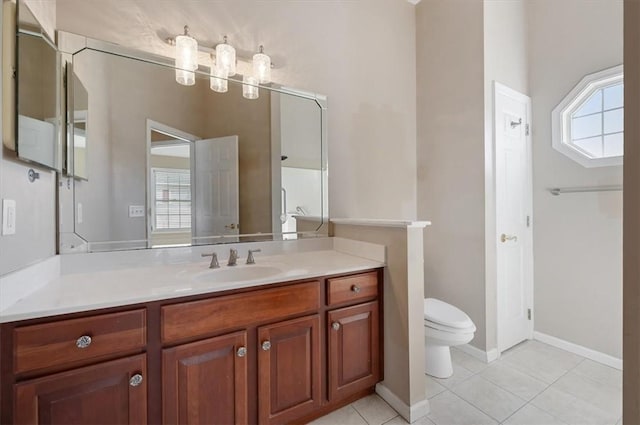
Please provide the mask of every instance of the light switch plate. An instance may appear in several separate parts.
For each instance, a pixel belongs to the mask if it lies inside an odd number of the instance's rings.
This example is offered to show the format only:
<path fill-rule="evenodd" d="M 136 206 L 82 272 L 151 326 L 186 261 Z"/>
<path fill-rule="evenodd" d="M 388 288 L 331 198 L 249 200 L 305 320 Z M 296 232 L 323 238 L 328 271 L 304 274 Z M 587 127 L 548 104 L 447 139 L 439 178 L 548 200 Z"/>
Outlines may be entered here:
<path fill-rule="evenodd" d="M 129 217 L 131 218 L 144 217 L 145 215 L 145 206 L 131 205 L 129 207 Z"/>
<path fill-rule="evenodd" d="M 82 224 L 83 222 L 83 208 L 82 203 L 78 202 L 77 207 L 77 222 L 78 224 Z"/>
<path fill-rule="evenodd" d="M 16 233 L 16 204 L 15 200 L 5 199 L 2 202 L 2 235 L 12 235 Z"/>

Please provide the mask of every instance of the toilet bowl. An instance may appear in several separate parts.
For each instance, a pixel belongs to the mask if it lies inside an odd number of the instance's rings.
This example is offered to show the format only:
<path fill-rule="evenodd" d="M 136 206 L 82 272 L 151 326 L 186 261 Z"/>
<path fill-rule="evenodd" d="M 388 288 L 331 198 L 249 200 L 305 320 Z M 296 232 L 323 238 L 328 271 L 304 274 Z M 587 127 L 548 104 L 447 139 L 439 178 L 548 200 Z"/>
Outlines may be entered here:
<path fill-rule="evenodd" d="M 427 298 L 424 302 L 425 353 L 425 370 L 428 375 L 440 378 L 448 378 L 453 374 L 450 347 L 469 343 L 473 338 L 476 327 L 467 314 L 453 306 L 437 299 Z"/>

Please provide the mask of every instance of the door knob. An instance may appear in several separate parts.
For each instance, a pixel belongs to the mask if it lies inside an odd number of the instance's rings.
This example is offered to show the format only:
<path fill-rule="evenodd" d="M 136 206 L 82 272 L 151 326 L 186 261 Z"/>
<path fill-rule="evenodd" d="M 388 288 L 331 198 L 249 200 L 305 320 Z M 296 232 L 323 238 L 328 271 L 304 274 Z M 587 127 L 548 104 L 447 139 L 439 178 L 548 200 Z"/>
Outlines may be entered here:
<path fill-rule="evenodd" d="M 237 352 L 237 356 L 240 357 L 245 357 L 247 352 L 246 347 L 243 346 L 243 347 L 238 348 Z"/>
<path fill-rule="evenodd" d="M 336 331 L 340 329 L 340 323 L 336 322 L 333 322 L 332 327 Z"/>
<path fill-rule="evenodd" d="M 266 351 L 270 350 L 271 346 L 271 345 L 270 341 L 266 340 L 268 341 L 264 341 L 261 346 L 262 350 Z"/>
<path fill-rule="evenodd" d="M 508 235 L 503 233 L 500 238 L 501 242 L 503 243 L 513 240 L 514 242 L 518 239 L 516 235 Z"/>

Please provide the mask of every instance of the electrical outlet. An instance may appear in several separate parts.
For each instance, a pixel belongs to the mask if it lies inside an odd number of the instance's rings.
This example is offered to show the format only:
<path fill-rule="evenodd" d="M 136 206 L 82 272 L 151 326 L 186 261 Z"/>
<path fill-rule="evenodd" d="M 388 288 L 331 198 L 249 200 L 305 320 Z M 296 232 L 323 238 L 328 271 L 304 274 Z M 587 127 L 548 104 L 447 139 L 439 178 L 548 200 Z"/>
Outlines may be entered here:
<path fill-rule="evenodd" d="M 5 199 L 2 202 L 2 235 L 12 235 L 16 233 L 16 204 L 15 200 Z"/>
<path fill-rule="evenodd" d="M 145 215 L 145 208 L 144 206 L 130 205 L 129 208 L 129 217 L 131 218 L 144 217 Z"/>

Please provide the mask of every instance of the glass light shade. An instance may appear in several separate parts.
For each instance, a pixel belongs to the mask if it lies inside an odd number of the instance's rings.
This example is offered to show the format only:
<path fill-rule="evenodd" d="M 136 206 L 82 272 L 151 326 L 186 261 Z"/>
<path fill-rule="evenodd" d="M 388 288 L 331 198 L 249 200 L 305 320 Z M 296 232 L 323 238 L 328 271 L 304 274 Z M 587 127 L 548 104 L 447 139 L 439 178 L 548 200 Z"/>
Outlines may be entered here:
<path fill-rule="evenodd" d="M 198 68 L 198 45 L 195 39 L 187 35 L 180 35 L 175 38 L 176 52 L 175 64 L 176 72 L 176 81 L 180 84 L 189 86 L 195 84 L 195 75 L 194 71 Z"/>
<path fill-rule="evenodd" d="M 228 79 L 227 81 L 228 74 L 227 70 L 223 68 L 218 68 L 213 62 L 211 66 L 210 77 L 210 89 L 216 92 L 223 93 L 228 92 Z"/>
<path fill-rule="evenodd" d="M 226 43 L 216 45 L 216 66 L 219 68 L 226 69 L 228 73 L 228 76 L 233 76 L 236 72 L 236 53 L 235 49 L 230 45 Z"/>
<path fill-rule="evenodd" d="M 259 96 L 258 82 L 257 78 L 252 76 L 246 75 L 243 78 L 243 97 L 247 99 L 257 99 Z"/>
<path fill-rule="evenodd" d="M 253 76 L 257 78 L 260 84 L 265 84 L 270 83 L 271 79 L 271 60 L 269 56 L 262 53 L 258 53 L 253 56 Z"/>

